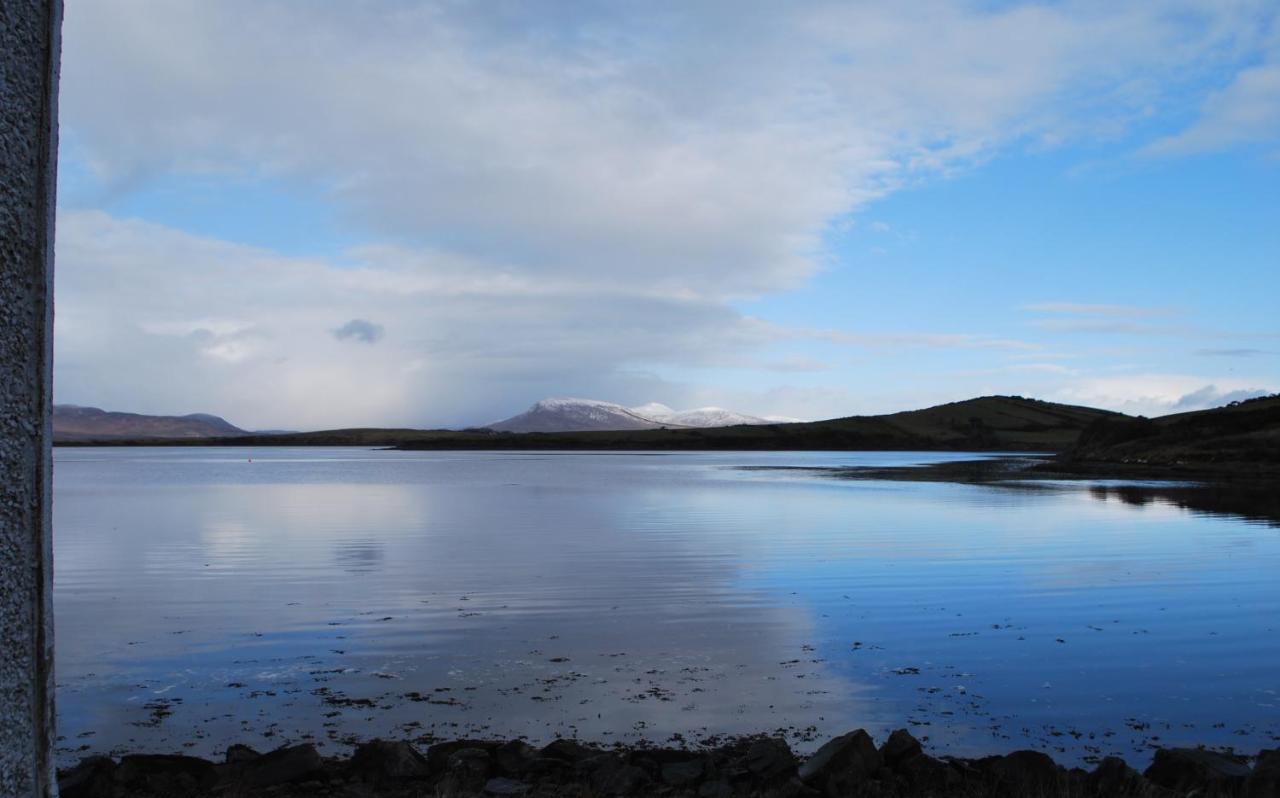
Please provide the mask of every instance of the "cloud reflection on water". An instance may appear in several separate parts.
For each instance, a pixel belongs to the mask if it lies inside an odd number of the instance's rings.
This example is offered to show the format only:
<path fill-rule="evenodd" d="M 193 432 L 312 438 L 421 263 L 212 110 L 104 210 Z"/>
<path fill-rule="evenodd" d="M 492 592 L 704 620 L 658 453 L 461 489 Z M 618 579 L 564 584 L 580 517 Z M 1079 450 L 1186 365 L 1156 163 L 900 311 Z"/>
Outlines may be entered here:
<path fill-rule="evenodd" d="M 746 463 L 893 463 L 935 455 L 808 453 L 716 453 L 656 457 L 362 452 L 349 450 L 259 451 L 199 450 L 61 450 L 55 486 L 59 701 L 64 758 L 75 748 L 215 751 L 236 740 L 266 747 L 311 735 L 330 745 L 369 736 L 573 735 L 599 740 L 791 730 L 802 748 L 859 725 L 881 734 L 906 722 L 953 753 L 1038 747 L 1079 760 L 1098 750 L 1133 755 L 1144 743 L 1125 718 L 1148 717 L 1193 742 L 1262 742 L 1278 730 L 1257 699 L 1280 687 L 1267 664 L 1280 658 L 1278 639 L 1257 626 L 1280 611 L 1280 590 L 1270 577 L 1280 559 L 1280 541 L 1236 520 L 1187 512 L 1168 504 L 1122 504 L 1079 488 L 1015 490 L 921 482 L 853 482 L 731 468 Z M 150 724 L 157 701 L 172 715 Z"/>

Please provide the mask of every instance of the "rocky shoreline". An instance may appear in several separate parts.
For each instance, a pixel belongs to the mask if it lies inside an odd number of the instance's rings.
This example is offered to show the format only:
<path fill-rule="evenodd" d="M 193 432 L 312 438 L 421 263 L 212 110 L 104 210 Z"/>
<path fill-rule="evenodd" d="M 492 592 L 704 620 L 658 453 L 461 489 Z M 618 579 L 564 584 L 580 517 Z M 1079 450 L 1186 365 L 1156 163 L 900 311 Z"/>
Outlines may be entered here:
<path fill-rule="evenodd" d="M 1280 748 L 1249 757 L 1188 748 L 1159 750 L 1144 774 L 1117 758 L 1106 758 L 1091 771 L 1062 768 L 1046 754 L 1027 750 L 975 759 L 930 756 L 906 730 L 896 731 L 878 747 L 865 731 L 857 730 L 833 739 L 805 760 L 797 757 L 783 740 L 769 737 L 743 738 L 710 748 L 601 747 L 561 738 L 539 749 L 522 741 L 459 740 L 432 745 L 422 753 L 407 742 L 373 741 L 359 745 L 350 758 L 325 758 L 310 744 L 287 746 L 263 754 L 243 745 L 231 745 L 221 763 L 182 755 L 127 755 L 117 760 L 103 756 L 90 757 L 58 775 L 62 798 L 121 798 L 125 796 L 214 796 L 234 798 L 253 796 L 413 797 L 457 798 L 510 796 L 592 798 L 611 796 L 668 796 L 672 798 L 781 798 L 861 796 L 888 798 L 936 796 L 1020 798 L 1111 796 L 1162 798 L 1226 796 L 1257 798 L 1280 796 Z"/>

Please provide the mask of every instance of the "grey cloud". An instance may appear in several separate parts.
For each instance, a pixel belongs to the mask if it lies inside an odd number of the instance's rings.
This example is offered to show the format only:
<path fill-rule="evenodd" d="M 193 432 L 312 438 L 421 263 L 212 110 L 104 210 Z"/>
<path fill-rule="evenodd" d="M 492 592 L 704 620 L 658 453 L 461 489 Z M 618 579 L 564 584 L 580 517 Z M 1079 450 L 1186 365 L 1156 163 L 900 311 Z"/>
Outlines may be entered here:
<path fill-rule="evenodd" d="M 371 344 L 375 343 L 384 337 L 385 330 L 383 326 L 366 320 L 357 318 L 347 322 L 340 327 L 331 331 L 332 335 L 339 340 L 351 340 Z"/>

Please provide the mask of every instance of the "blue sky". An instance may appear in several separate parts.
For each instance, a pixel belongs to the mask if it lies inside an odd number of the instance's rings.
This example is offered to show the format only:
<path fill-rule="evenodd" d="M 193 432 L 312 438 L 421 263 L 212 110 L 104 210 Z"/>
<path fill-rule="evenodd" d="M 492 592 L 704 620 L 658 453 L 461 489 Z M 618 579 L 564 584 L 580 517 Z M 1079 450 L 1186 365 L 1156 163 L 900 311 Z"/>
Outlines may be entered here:
<path fill-rule="evenodd" d="M 484 424 L 552 394 L 816 418 L 916 407 L 988 393 L 1013 393 L 1155 415 L 1280 389 L 1280 23 L 1272 3 L 1034 4 L 919 3 L 685 4 L 559 6 L 375 2 L 351 8 L 290 2 L 150 5 L 125 1 L 67 9 L 63 82 L 55 385 L 56 400 L 150 413 L 215 412 L 248 427 Z"/>

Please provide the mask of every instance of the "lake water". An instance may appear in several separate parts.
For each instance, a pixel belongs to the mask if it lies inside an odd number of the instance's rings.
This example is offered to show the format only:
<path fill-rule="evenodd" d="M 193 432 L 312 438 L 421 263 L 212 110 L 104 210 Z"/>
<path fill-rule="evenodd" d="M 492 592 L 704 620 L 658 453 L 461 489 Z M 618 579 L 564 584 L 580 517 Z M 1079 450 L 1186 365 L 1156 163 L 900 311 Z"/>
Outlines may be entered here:
<path fill-rule="evenodd" d="M 55 605 L 60 756 L 67 763 L 88 752 L 184 751 L 211 757 L 237 741 L 262 749 L 307 739 L 335 754 L 357 739 L 483 736 L 695 743 L 719 735 L 781 731 L 801 752 L 858 726 L 878 737 L 905 725 L 937 752 L 968 755 L 1037 747 L 1070 764 L 1116 753 L 1140 765 L 1155 745 L 1204 743 L 1252 752 L 1280 741 L 1280 527 L 1266 521 L 1188 511 L 1165 501 L 1126 502 L 1090 483 L 1052 483 L 1014 488 L 923 482 L 850 481 L 814 472 L 742 468 L 748 466 L 903 465 L 966 457 L 932 453 L 499 453 L 391 452 L 352 449 L 62 448 L 55 450 Z"/>

